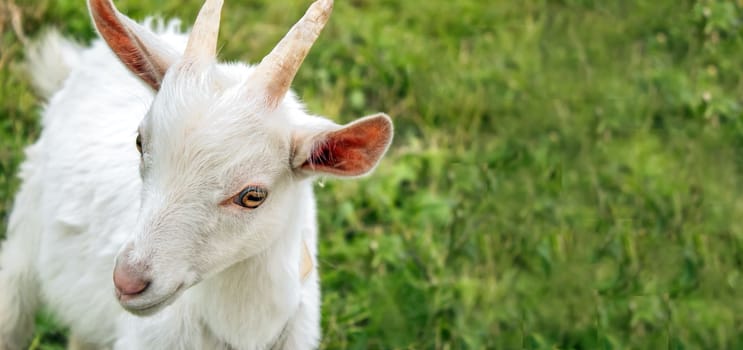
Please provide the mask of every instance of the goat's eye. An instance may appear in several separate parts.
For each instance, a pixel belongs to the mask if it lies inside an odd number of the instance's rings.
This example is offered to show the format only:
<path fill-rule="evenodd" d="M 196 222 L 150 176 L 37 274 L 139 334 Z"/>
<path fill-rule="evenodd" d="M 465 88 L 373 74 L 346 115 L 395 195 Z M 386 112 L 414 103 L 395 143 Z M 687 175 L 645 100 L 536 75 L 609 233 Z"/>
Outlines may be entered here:
<path fill-rule="evenodd" d="M 265 189 L 255 186 L 250 186 L 241 191 L 234 199 L 235 204 L 239 205 L 243 207 L 252 209 L 256 208 L 262 204 L 266 198 L 268 193 Z"/>
<path fill-rule="evenodd" d="M 142 147 L 141 136 L 139 133 L 136 138 L 136 147 L 139 153 L 142 154 Z"/>

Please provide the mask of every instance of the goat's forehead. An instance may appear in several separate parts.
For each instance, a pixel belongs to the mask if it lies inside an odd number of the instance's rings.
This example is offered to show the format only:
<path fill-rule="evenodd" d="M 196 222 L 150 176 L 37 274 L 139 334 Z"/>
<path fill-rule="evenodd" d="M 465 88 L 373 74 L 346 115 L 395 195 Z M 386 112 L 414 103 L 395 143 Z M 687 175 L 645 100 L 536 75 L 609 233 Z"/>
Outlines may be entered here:
<path fill-rule="evenodd" d="M 289 163 L 293 120 L 300 114 L 304 115 L 301 105 L 292 94 L 288 94 L 285 102 L 272 112 L 266 112 L 252 101 L 250 96 L 245 96 L 245 84 L 250 75 L 251 67 L 239 63 L 214 65 L 210 69 L 199 71 L 181 71 L 169 72 L 143 124 L 154 162 L 159 162 L 158 167 L 169 173 L 169 168 L 190 171 L 197 166 L 200 172 L 212 170 L 222 172 L 235 172 L 239 177 L 280 173 Z"/>
<path fill-rule="evenodd" d="M 258 129 L 254 132 L 245 132 L 248 130 L 207 128 L 189 130 L 180 127 L 179 132 L 157 133 L 150 142 L 149 159 L 151 163 L 150 173 L 159 179 L 160 184 L 167 187 L 188 188 L 211 187 L 216 186 L 226 194 L 239 190 L 239 187 L 247 183 L 257 183 L 271 185 L 289 169 L 290 141 L 288 137 L 269 129 Z"/>
<path fill-rule="evenodd" d="M 203 105 L 195 104 L 190 107 L 185 106 L 177 112 L 178 116 L 174 117 L 168 116 L 160 118 L 153 116 L 150 126 L 148 142 L 156 153 L 189 156 L 192 160 L 207 161 L 211 159 L 218 161 L 222 158 L 227 157 L 240 159 L 254 157 L 260 158 L 277 157 L 289 152 L 289 145 L 291 138 L 291 131 L 285 126 L 281 128 L 281 123 L 249 110 L 231 106 L 217 104 Z"/>

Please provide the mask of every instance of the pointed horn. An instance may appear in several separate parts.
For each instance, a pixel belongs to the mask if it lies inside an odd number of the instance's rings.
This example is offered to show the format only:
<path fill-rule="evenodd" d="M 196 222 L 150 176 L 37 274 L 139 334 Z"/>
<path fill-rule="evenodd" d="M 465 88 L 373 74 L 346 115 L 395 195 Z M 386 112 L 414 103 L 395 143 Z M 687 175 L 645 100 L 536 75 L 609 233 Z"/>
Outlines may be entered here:
<path fill-rule="evenodd" d="M 309 8 L 305 14 L 291 29 L 277 45 L 260 63 L 253 74 L 260 81 L 265 89 L 266 99 L 269 108 L 275 108 L 287 92 L 301 64 L 324 27 L 328 20 L 333 7 L 333 0 L 316 0 Z"/>
<path fill-rule="evenodd" d="M 198 15 L 189 38 L 185 52 L 184 57 L 193 59 L 197 58 L 212 59 L 216 58 L 217 39 L 219 30 L 221 11 L 223 4 L 223 0 L 206 0 Z"/>

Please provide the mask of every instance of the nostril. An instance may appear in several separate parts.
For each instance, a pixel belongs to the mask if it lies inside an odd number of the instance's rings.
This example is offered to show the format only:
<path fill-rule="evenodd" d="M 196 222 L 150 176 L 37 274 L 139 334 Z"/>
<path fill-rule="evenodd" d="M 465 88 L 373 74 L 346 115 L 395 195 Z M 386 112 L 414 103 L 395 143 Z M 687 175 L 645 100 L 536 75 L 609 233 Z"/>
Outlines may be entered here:
<path fill-rule="evenodd" d="M 117 264 L 114 270 L 113 278 L 114 284 L 118 293 L 121 296 L 134 296 L 142 293 L 147 289 L 150 284 L 150 281 L 130 271 L 124 267 Z"/>

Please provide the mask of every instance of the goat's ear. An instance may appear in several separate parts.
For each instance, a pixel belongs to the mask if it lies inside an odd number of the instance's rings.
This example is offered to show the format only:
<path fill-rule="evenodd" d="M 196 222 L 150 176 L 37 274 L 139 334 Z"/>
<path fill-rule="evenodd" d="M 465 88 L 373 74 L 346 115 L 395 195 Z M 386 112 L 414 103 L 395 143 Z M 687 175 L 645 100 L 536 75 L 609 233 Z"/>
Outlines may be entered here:
<path fill-rule="evenodd" d="M 155 90 L 159 90 L 161 83 L 166 71 L 178 57 L 177 53 L 150 31 L 119 12 L 114 6 L 110 0 L 88 0 L 91 16 L 100 35 L 120 60 L 137 76 Z"/>
<path fill-rule="evenodd" d="M 320 173 L 346 177 L 360 176 L 369 173 L 375 167 L 390 145 L 393 135 L 393 127 L 390 118 L 383 113 L 362 118 L 344 126 L 318 132 L 313 135 L 298 135 L 295 139 L 294 157 L 291 162 L 294 168 L 306 173 Z"/>

